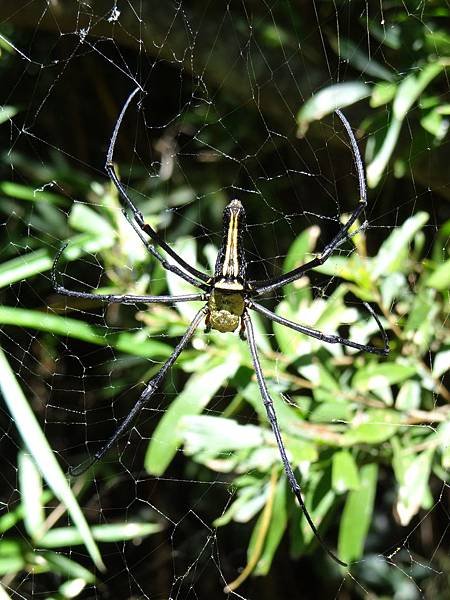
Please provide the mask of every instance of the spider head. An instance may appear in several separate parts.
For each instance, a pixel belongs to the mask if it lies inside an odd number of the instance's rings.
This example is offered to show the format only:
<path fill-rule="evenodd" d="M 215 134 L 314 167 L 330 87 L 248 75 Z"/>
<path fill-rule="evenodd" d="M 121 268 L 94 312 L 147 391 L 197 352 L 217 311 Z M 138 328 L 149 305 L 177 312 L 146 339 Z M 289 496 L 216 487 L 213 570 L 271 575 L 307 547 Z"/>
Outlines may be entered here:
<path fill-rule="evenodd" d="M 232 220 L 235 221 L 240 230 L 244 226 L 245 220 L 245 210 L 240 200 L 234 198 L 225 208 L 223 214 L 224 226 L 227 230 L 231 219 Z"/>

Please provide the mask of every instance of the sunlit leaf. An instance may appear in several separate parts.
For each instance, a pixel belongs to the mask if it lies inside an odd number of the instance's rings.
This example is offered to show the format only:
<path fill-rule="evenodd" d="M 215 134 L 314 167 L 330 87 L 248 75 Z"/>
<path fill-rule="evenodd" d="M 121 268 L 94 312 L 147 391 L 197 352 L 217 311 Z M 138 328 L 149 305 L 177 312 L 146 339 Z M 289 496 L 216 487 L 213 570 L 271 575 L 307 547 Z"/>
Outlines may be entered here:
<path fill-rule="evenodd" d="M 40 552 L 40 555 L 47 564 L 49 569 L 53 574 L 57 574 L 74 579 L 75 578 L 80 578 L 87 583 L 94 583 L 96 580 L 95 576 L 87 569 L 75 561 L 66 557 L 63 554 L 45 550 Z"/>
<path fill-rule="evenodd" d="M 4 123 L 4 122 L 8 121 L 17 114 L 18 110 L 16 107 L 4 105 L 0 107 L 0 124 Z"/>
<path fill-rule="evenodd" d="M 399 459 L 405 461 L 403 466 L 400 470 L 398 466 L 394 470 L 399 484 L 397 506 L 397 511 L 401 524 L 405 526 L 410 522 L 412 518 L 419 510 L 424 500 L 428 487 L 428 483 L 434 450 L 430 449 L 411 457 L 405 449 L 399 457 L 398 454 L 394 464 L 398 464 Z"/>
<path fill-rule="evenodd" d="M 23 543 L 18 540 L 4 538 L 0 540 L 0 576 L 2 576 L 19 572 L 25 568 L 26 560 L 26 551 Z"/>
<path fill-rule="evenodd" d="M 319 120 L 338 109 L 351 105 L 360 100 L 371 95 L 371 88 L 367 85 L 358 81 L 352 82 L 338 83 L 322 89 L 308 100 L 302 107 L 298 113 L 297 118 L 297 122 L 299 126 L 299 130 L 302 135 L 306 133 L 309 125 L 312 121 Z"/>
<path fill-rule="evenodd" d="M 378 387 L 383 387 L 389 385 L 398 384 L 416 374 L 417 370 L 414 364 L 389 363 L 381 364 L 372 363 L 367 366 L 357 371 L 352 381 L 353 386 L 357 389 L 363 391 L 372 391 Z"/>
<path fill-rule="evenodd" d="M 154 523 L 131 522 L 109 524 L 107 525 L 92 525 L 91 530 L 94 539 L 99 542 L 114 542 L 137 539 L 160 532 L 163 528 L 162 524 Z M 84 544 L 78 530 L 74 527 L 54 527 L 38 540 L 40 547 L 49 548 L 58 548 Z"/>
<path fill-rule="evenodd" d="M 25 200 L 33 202 L 46 203 L 58 206 L 67 204 L 65 198 L 45 189 L 35 189 L 29 186 L 10 181 L 0 182 L 0 193 L 13 198 L 21 200 Z M 1 120 L 2 112 L 0 107 L 0 122 Z"/>
<path fill-rule="evenodd" d="M 392 100 L 395 95 L 397 88 L 398 84 L 390 82 L 380 82 L 375 85 L 373 89 L 370 104 L 371 108 L 376 108 L 383 105 L 388 103 Z"/>
<path fill-rule="evenodd" d="M 415 71 L 402 80 L 397 89 L 393 104 L 393 111 L 391 121 L 383 143 L 378 153 L 366 168 L 367 177 L 367 182 L 369 187 L 373 188 L 377 186 L 396 146 L 403 122 L 409 110 L 422 92 L 431 81 L 443 70 L 444 66 L 435 61 L 424 66 L 417 72 Z"/>
<path fill-rule="evenodd" d="M 174 248 L 187 263 L 197 268 L 196 257 L 196 244 L 194 238 L 179 238 Z M 167 271 L 167 280 L 170 294 L 175 295 L 198 293 L 200 290 L 173 273 Z M 193 319 L 196 314 L 203 303 L 193 302 L 183 302 L 176 305 L 178 311 L 183 315 L 185 319 L 189 320 Z"/>
<path fill-rule="evenodd" d="M 286 528 L 287 522 L 286 497 L 286 481 L 282 477 L 277 484 L 271 518 L 270 524 L 262 553 L 254 571 L 254 575 L 266 575 L 269 571 L 276 551 L 280 543 Z"/>
<path fill-rule="evenodd" d="M 346 562 L 351 562 L 358 559 L 363 555 L 364 549 L 364 543 L 371 524 L 375 497 L 378 471 L 377 465 L 373 463 L 361 467 L 359 474 L 359 488 L 349 492 L 345 505 L 342 517 L 339 531 L 338 552 L 339 557 Z"/>
<path fill-rule="evenodd" d="M 112 347 L 124 352 L 138 356 L 149 357 L 168 357 L 172 350 L 170 345 L 156 340 L 149 339 L 145 330 L 137 333 L 129 333 L 125 331 L 118 332 L 107 328 L 97 327 L 80 320 L 39 311 L 4 306 L 0 306 L 0 324 L 4 324 L 30 328 L 79 339 L 96 345 Z"/>
<path fill-rule="evenodd" d="M 332 484 L 333 488 L 338 494 L 348 490 L 355 490 L 359 488 L 360 484 L 357 465 L 351 453 L 346 450 L 333 453 L 332 474 Z"/>
<path fill-rule="evenodd" d="M 394 411 L 386 409 L 371 409 L 362 416 L 355 419 L 355 421 L 342 437 L 343 443 L 350 446 L 357 443 L 378 444 L 391 438 L 401 425 L 401 417 Z"/>
<path fill-rule="evenodd" d="M 442 264 L 434 271 L 430 275 L 425 281 L 425 285 L 436 289 L 442 291 L 448 290 L 450 287 L 450 260 L 448 260 Z"/>
<path fill-rule="evenodd" d="M 355 43 L 350 39 L 342 36 L 338 39 L 332 36 L 331 42 L 334 49 L 339 55 L 341 60 L 345 60 L 361 73 L 382 79 L 388 81 L 392 80 L 393 76 L 392 72 L 378 62 L 365 51 L 361 49 L 361 45 Z"/>
<path fill-rule="evenodd" d="M 4 399 L 13 418 L 16 426 L 26 447 L 33 457 L 43 477 L 58 499 L 63 503 L 74 522 L 93 561 L 100 570 L 104 568 L 100 554 L 80 507 L 68 483 L 65 475 L 61 469 L 15 377 L 2 350 L 0 348 L 0 386 Z"/>
<path fill-rule="evenodd" d="M 412 340 L 417 347 L 423 352 L 429 347 L 431 340 L 435 334 L 435 327 L 434 323 L 440 308 L 438 304 L 435 300 L 436 292 L 432 289 L 421 289 L 414 297 L 410 312 L 404 328 L 407 339 Z"/>
<path fill-rule="evenodd" d="M 312 258 L 310 254 L 313 250 L 320 233 L 320 228 L 313 226 L 303 231 L 294 241 L 290 247 L 283 264 L 283 272 L 285 273 L 300 266 Z M 284 294 L 292 308 L 297 307 L 303 298 L 311 299 L 311 288 L 303 283 L 307 281 L 306 276 L 295 282 L 284 287 Z"/>
<path fill-rule="evenodd" d="M 24 524 L 28 534 L 35 539 L 39 538 L 42 533 L 45 518 L 45 514 L 41 499 L 43 495 L 42 480 L 41 476 L 32 457 L 24 452 L 20 452 L 18 461 L 20 490 L 22 499 L 23 509 Z"/>
<path fill-rule="evenodd" d="M 184 417 L 200 414 L 220 387 L 234 374 L 239 365 L 239 356 L 231 352 L 227 357 L 218 364 L 212 365 L 206 372 L 196 373 L 191 377 L 183 390 L 170 405 L 162 417 L 153 435 L 148 448 L 145 460 L 145 466 L 148 472 L 155 475 L 161 475 L 170 463 L 182 441 L 179 428 Z"/>
<path fill-rule="evenodd" d="M 436 378 L 442 377 L 441 376 L 450 369 L 450 350 L 444 350 L 444 351 L 437 353 L 434 359 L 433 368 L 433 376 Z"/>
<path fill-rule="evenodd" d="M 387 239 L 383 242 L 377 255 L 372 262 L 372 267 L 371 271 L 373 280 L 375 280 L 382 275 L 385 276 L 390 273 L 399 272 L 406 272 L 408 269 L 408 264 L 406 260 L 409 252 L 409 246 L 415 235 L 425 224 L 429 220 L 429 215 L 424 212 L 419 212 L 408 219 L 399 227 L 394 229 Z"/>
<path fill-rule="evenodd" d="M 410 380 L 412 381 L 405 381 L 402 385 L 396 398 L 395 402 L 395 406 L 397 410 L 408 411 L 419 408 L 421 400 L 421 387 L 418 381 Z"/>
<path fill-rule="evenodd" d="M 4 287 L 11 284 L 34 276 L 40 273 L 50 270 L 52 266 L 56 252 L 53 252 L 46 248 L 40 248 L 37 250 L 26 253 L 7 261 L 0 265 L 0 287 Z M 70 244 L 64 252 L 64 257 L 70 260 L 74 260 L 87 252 L 94 252 L 111 247 L 115 240 L 110 236 L 100 237 L 96 235 L 86 234 L 73 237 Z"/>

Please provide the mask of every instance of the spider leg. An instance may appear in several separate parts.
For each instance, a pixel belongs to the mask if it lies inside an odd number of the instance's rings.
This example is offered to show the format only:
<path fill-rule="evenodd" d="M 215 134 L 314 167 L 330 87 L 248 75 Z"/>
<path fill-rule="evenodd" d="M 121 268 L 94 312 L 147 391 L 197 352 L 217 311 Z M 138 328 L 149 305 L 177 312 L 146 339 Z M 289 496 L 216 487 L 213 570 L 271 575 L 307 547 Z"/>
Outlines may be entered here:
<path fill-rule="evenodd" d="M 119 115 L 111 138 L 106 160 L 105 169 L 126 205 L 132 212 L 135 219 L 140 229 L 146 233 L 153 241 L 163 249 L 184 269 L 192 275 L 205 282 L 209 280 L 209 276 L 190 265 L 171 248 L 149 224 L 145 223 L 143 215 L 137 208 L 129 197 L 125 188 L 119 179 L 114 169 L 113 158 L 116 141 L 125 114 L 131 102 L 135 96 L 142 89 L 139 85 L 131 93 L 127 99 Z"/>
<path fill-rule="evenodd" d="M 334 334 L 325 334 L 315 329 L 298 324 L 283 317 L 278 316 L 273 312 L 263 306 L 250 300 L 248 304 L 249 307 L 265 316 L 269 319 L 308 336 L 332 344 L 340 344 L 367 352 L 380 355 L 385 356 L 389 353 L 389 344 L 387 335 L 378 317 L 370 305 L 364 302 L 364 305 L 376 322 L 384 342 L 384 347 L 380 348 L 370 345 L 361 344 L 339 336 Z"/>
<path fill-rule="evenodd" d="M 264 376 L 261 367 L 257 351 L 252 322 L 248 312 L 244 312 L 243 319 L 258 385 L 264 404 L 269 422 L 276 440 L 286 476 L 293 492 L 311 529 L 323 548 L 332 559 L 342 566 L 348 566 L 346 562 L 341 561 L 327 546 L 317 529 L 307 509 L 303 499 L 300 486 L 297 481 L 289 461 L 282 438 L 273 404 L 273 401 L 268 391 Z"/>
<path fill-rule="evenodd" d="M 187 294 L 175 296 L 167 295 L 156 296 L 146 295 L 110 294 L 96 294 L 71 290 L 58 283 L 57 278 L 57 266 L 63 252 L 68 245 L 66 242 L 59 250 L 52 265 L 51 276 L 52 284 L 55 291 L 59 294 L 82 299 L 93 300 L 110 303 L 134 304 L 138 302 L 147 303 L 171 303 L 201 300 L 205 300 L 205 294 Z"/>
<path fill-rule="evenodd" d="M 144 236 L 140 227 L 130 218 L 125 209 L 122 210 L 123 214 L 138 236 L 150 254 L 160 262 L 165 269 L 176 274 L 189 283 L 206 291 L 210 288 L 205 283 L 201 283 L 186 273 L 178 267 L 168 262 L 160 252 L 151 244 L 148 241 Z"/>
<path fill-rule="evenodd" d="M 249 286 L 254 289 L 254 295 L 260 295 L 278 288 L 299 279 L 303 274 L 312 269 L 323 264 L 330 256 L 337 247 L 348 237 L 348 233 L 350 228 L 367 206 L 367 194 L 363 163 L 358 146 L 350 125 L 346 118 L 340 110 L 335 110 L 336 113 L 343 124 L 348 136 L 352 150 L 353 157 L 358 176 L 359 192 L 360 198 L 358 204 L 345 224 L 344 224 L 336 235 L 314 259 L 278 277 L 270 279 L 258 281 L 250 281 Z"/>
<path fill-rule="evenodd" d="M 76 477 L 85 472 L 103 457 L 119 438 L 123 436 L 130 428 L 135 418 L 149 401 L 158 389 L 165 375 L 175 362 L 192 337 L 200 322 L 207 312 L 207 308 L 203 307 L 196 315 L 190 324 L 188 328 L 170 356 L 155 376 L 148 383 L 128 415 L 122 422 L 105 444 L 95 453 L 93 457 L 74 468 L 69 469 L 69 475 Z"/>

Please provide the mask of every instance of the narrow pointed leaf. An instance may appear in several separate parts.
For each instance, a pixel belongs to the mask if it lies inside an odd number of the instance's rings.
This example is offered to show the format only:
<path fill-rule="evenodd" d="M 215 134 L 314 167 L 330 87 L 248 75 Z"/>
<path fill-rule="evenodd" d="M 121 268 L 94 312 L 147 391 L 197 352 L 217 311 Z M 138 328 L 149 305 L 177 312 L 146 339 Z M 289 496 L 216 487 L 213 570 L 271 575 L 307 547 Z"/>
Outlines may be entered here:
<path fill-rule="evenodd" d="M 20 434 L 24 444 L 34 459 L 45 480 L 56 496 L 64 505 L 77 528 L 93 561 L 99 569 L 105 569 L 98 549 L 79 505 L 67 481 L 66 476 L 61 469 L 28 403 L 2 350 L 0 348 L 0 388 L 10 413 Z"/>

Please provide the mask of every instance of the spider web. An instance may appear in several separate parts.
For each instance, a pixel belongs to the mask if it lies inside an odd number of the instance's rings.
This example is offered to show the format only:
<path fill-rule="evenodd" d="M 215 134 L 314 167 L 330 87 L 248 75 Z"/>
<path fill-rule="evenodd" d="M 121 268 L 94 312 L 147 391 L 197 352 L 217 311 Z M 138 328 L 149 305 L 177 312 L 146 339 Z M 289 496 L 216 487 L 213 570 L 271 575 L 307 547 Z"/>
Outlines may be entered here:
<path fill-rule="evenodd" d="M 232 198 L 240 198 L 247 212 L 246 252 L 251 279 L 279 276 L 292 256 L 289 250 L 302 232 L 307 231 L 305 256 L 327 245 L 358 201 L 358 182 L 347 137 L 329 99 L 322 118 L 298 119 L 299 109 L 322 89 L 346 81 L 354 87 L 333 89 L 357 135 L 369 158 L 380 148 L 393 107 L 386 103 L 370 121 L 366 87 L 389 75 L 393 79 L 418 73 L 418 60 L 391 64 L 392 50 L 401 20 L 430 31 L 441 16 L 426 11 L 425 3 L 371 6 L 366 2 L 267 3 L 123 2 L 107 0 L 20 3 L 4 0 L 0 5 L 2 180 L 0 207 L 5 280 L 1 329 L 1 346 L 63 470 L 91 456 L 115 429 L 186 328 L 196 306 L 109 306 L 57 296 L 52 289 L 49 267 L 62 242 L 70 242 L 59 271 L 67 288 L 102 293 L 182 293 L 185 288 L 151 259 L 124 218 L 117 193 L 105 176 L 104 165 L 109 140 L 122 105 L 136 85 L 143 90 L 128 112 L 118 137 L 115 159 L 121 179 L 147 219 L 187 261 L 210 273 L 222 234 L 222 209 Z M 200 331 L 133 428 L 108 454 L 91 479 L 75 484 L 84 515 L 91 525 L 119 524 L 123 534 L 100 546 L 107 570 L 76 593 L 82 598 L 188 598 L 223 597 L 223 588 L 245 568 L 250 535 L 267 498 L 269 483 L 229 520 L 229 511 L 240 494 L 232 486 L 235 475 L 262 478 L 257 459 L 243 453 L 229 469 L 225 459 L 191 449 L 202 442 L 194 417 L 171 437 L 181 436 L 166 471 L 147 455 L 161 421 L 179 395 L 205 395 L 203 417 L 229 417 L 248 427 L 236 436 L 265 432 L 265 422 L 246 395 L 252 382 L 245 347 L 235 336 L 205 335 Z M 364 556 L 349 576 L 329 567 L 321 549 L 304 557 L 295 542 L 295 527 L 283 537 L 267 577 L 250 577 L 230 596 L 242 598 L 376 597 L 445 598 L 448 591 L 448 489 L 437 467 L 420 509 L 409 518 L 396 513 L 396 484 L 389 458 L 380 452 L 377 494 Z M 356 234 L 336 250 L 336 257 L 375 256 L 382 243 L 424 210 L 430 217 L 410 240 L 418 261 L 446 260 L 449 184 L 444 160 L 446 118 L 439 120 L 440 132 L 431 143 L 415 117 L 405 119 L 401 132 L 402 151 L 385 168 L 380 183 L 371 187 L 365 218 Z M 340 297 L 339 261 L 332 267 L 312 272 L 289 289 L 288 303 L 303 308 L 302 323 L 340 332 L 366 344 L 376 333 L 356 292 Z M 354 354 L 307 341 L 295 347 L 311 358 L 296 361 L 269 325 L 256 321 L 264 370 L 273 395 L 285 394 L 281 409 L 310 406 L 313 388 L 318 382 L 316 353 L 342 370 Z M 26 563 L 16 571 L 0 566 L 3 589 L 13 598 L 52 597 L 62 593 L 61 583 L 83 579 L 56 567 L 40 573 L 35 562 Z M 16 457 L 22 444 L 9 410 L 2 405 L 1 446 L 3 483 L 0 518 L 19 508 L 24 487 Z M 446 424 L 444 366 L 407 421 L 412 444 L 427 446 L 422 432 L 436 433 L 436 453 Z M 435 335 L 425 334 L 420 363 L 431 379 L 438 348 L 448 362 L 446 322 L 431 300 L 429 317 L 435 319 Z M 73 524 L 54 496 L 46 499 L 46 528 Z M 94 571 L 86 546 L 73 543 L 58 548 L 60 555 Z M 27 548 L 41 548 L 30 540 L 29 522 L 3 531 L 0 540 L 20 539 Z M 354 417 L 332 413 L 331 434 L 355 425 Z M 138 527 L 145 522 L 157 524 L 157 533 L 125 536 L 126 524 Z M 392 324 L 384 320 L 393 340 L 401 319 L 391 296 Z M 268 474 L 281 462 L 273 447 L 262 460 Z M 448 82 L 442 74 L 435 95 L 448 100 Z M 271 308 L 284 301 L 282 293 L 273 293 L 266 303 Z M 410 274 L 404 288 L 412 292 L 420 273 Z M 431 51 L 436 62 L 447 57 L 438 43 Z M 375 408 L 390 398 L 369 397 Z M 385 426 L 405 424 L 398 415 Z M 306 459 L 303 474 L 306 480 L 312 463 Z M 337 536 L 337 519 L 326 537 Z M 425 419 L 419 408 L 438 417 Z M 432 255 L 438 243 L 442 255 Z M 271 446 L 269 431 L 263 443 Z"/>

